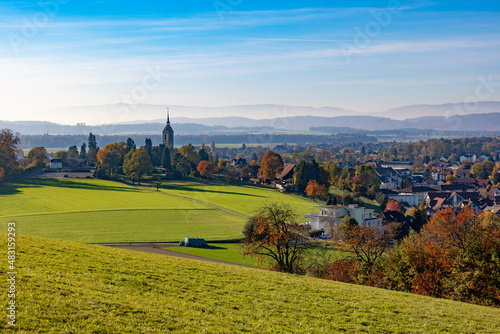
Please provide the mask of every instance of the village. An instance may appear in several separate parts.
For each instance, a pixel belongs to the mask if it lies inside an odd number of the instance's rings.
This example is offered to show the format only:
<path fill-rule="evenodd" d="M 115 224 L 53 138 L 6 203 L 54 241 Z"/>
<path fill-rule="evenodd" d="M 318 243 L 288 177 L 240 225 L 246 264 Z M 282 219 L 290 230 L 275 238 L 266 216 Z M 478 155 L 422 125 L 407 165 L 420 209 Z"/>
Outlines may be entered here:
<path fill-rule="evenodd" d="M 441 210 L 448 208 L 459 210 L 469 206 L 476 214 L 491 212 L 500 216 L 500 205 L 499 140 L 495 138 L 486 139 L 431 140 L 417 144 L 370 144 L 356 143 L 343 147 L 338 144 L 309 145 L 303 148 L 285 143 L 272 147 L 248 146 L 243 143 L 239 148 L 230 150 L 218 148 L 212 139 L 211 146 L 194 147 L 190 144 L 174 149 L 174 132 L 167 114 L 167 122 L 162 133 L 163 144 L 153 146 L 151 140 L 146 139 L 146 145 L 140 147 L 144 154 L 136 158 L 135 169 L 125 167 L 125 160 L 130 160 L 136 149 L 136 143 L 130 138 L 125 142 L 107 145 L 103 150 L 97 147 L 95 135 L 89 134 L 88 153 L 84 142 L 79 153 L 76 145 L 67 151 L 57 151 L 47 162 L 49 167 L 44 170 L 58 176 L 110 178 L 119 175 L 130 180 L 140 182 L 141 178 L 161 184 L 162 179 L 180 179 L 190 177 L 223 180 L 227 183 L 242 184 L 261 184 L 275 188 L 283 193 L 296 193 L 313 198 L 318 201 L 317 212 L 312 212 L 304 217 L 304 221 L 314 235 L 329 237 L 330 226 L 339 224 L 345 216 L 353 216 L 361 225 L 382 227 L 392 223 L 401 224 L 406 233 L 415 228 L 416 210 L 425 211 L 426 221 Z M 452 146 L 463 145 L 470 154 L 443 156 L 446 150 L 440 151 L 436 148 L 448 146 L 447 150 L 460 150 Z M 412 151 L 424 152 L 411 161 L 393 160 L 381 160 L 385 158 L 407 157 Z M 379 207 L 365 208 L 363 202 L 358 200 L 362 196 L 376 200 Z M 339 189 L 345 193 L 340 195 L 329 192 L 331 187 Z M 424 147 L 435 155 L 434 160 L 425 154 Z M 482 152 L 493 151 L 489 154 Z"/>

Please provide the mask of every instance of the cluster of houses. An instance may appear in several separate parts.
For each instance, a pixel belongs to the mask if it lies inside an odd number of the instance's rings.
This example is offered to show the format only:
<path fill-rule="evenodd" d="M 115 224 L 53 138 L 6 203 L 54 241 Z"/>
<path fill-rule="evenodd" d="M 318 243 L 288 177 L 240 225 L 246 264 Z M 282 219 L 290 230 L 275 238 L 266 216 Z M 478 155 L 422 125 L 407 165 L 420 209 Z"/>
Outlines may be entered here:
<path fill-rule="evenodd" d="M 478 214 L 482 212 L 492 212 L 500 216 L 500 187 L 495 186 L 490 179 L 479 179 L 470 177 L 470 163 L 449 163 L 442 161 L 436 161 L 432 162 L 433 171 L 428 180 L 424 180 L 423 173 L 415 173 L 410 170 L 412 163 L 396 161 L 397 162 L 371 162 L 367 163 L 375 170 L 381 182 L 381 191 L 390 199 L 397 200 L 407 207 L 420 205 L 424 203 L 427 214 L 431 217 L 440 210 L 446 208 L 460 209 L 466 206 L 470 207 Z M 374 210 L 354 205 L 344 206 L 335 205 L 315 207 L 315 211 L 303 217 L 305 224 L 310 226 L 312 231 L 324 231 L 324 236 L 328 236 L 332 226 L 338 226 L 343 218 L 348 215 L 354 217 L 360 225 L 380 227 L 388 223 L 395 222 L 406 224 L 412 219 L 397 211 L 387 211 L 375 216 Z M 491 159 L 487 156 L 465 156 L 460 159 L 466 162 L 476 162 Z M 402 181 L 408 178 L 411 179 L 413 186 L 402 189 L 398 189 Z M 455 178 L 453 182 L 446 182 L 446 177 L 452 174 Z"/>
<path fill-rule="evenodd" d="M 418 206 L 423 202 L 426 207 L 427 213 L 431 216 L 441 209 L 450 207 L 458 209 L 468 205 L 477 212 L 493 212 L 500 215 L 500 189 L 493 184 L 491 179 L 470 178 L 470 164 L 438 162 L 433 162 L 433 171 L 430 179 L 424 181 L 422 173 L 413 173 L 407 168 L 398 169 L 397 166 L 373 166 L 382 183 L 381 190 L 389 199 L 396 200 L 408 206 Z M 397 189 L 401 181 L 410 177 L 414 186 L 402 189 Z M 481 161 L 489 157 L 474 157 L 462 157 L 467 161 Z M 446 182 L 446 176 L 454 176 L 454 181 Z"/>

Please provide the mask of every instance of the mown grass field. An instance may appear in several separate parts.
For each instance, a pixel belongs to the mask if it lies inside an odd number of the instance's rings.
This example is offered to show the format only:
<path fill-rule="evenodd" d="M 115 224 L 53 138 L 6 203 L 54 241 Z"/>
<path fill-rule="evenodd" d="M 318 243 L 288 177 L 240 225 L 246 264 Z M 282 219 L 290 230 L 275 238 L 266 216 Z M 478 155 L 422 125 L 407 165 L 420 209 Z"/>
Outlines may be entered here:
<path fill-rule="evenodd" d="M 165 249 L 172 251 L 194 255 L 200 256 L 223 261 L 256 267 L 259 267 L 257 263 L 257 259 L 254 257 L 251 258 L 243 255 L 242 250 L 242 244 L 216 243 L 210 243 L 208 247 L 204 248 L 186 247 L 166 247 Z"/>
<path fill-rule="evenodd" d="M 92 243 L 119 242 L 178 241 L 187 236 L 199 236 L 211 240 L 223 240 L 241 238 L 241 231 L 246 219 L 206 205 L 145 190 L 140 190 L 117 182 L 89 179 L 72 179 L 38 178 L 0 186 L 0 227 L 5 228 L 7 222 L 16 221 L 18 228 L 18 232 L 23 234 Z"/>
<path fill-rule="evenodd" d="M 247 216 L 255 215 L 257 209 L 265 204 L 266 200 L 275 201 L 282 201 L 290 204 L 296 211 L 299 216 L 299 220 L 308 213 L 312 212 L 312 208 L 316 206 L 324 205 L 324 202 L 318 202 L 305 198 L 289 194 L 282 194 L 276 189 L 261 186 L 247 185 L 236 186 L 215 184 L 211 185 L 198 182 L 183 182 L 171 181 L 162 185 L 161 191 L 170 194 L 190 198 L 222 207 Z"/>
<path fill-rule="evenodd" d="M 158 255 L 35 237 L 17 236 L 17 332 L 24 333 L 238 333 L 342 333 L 500 333 L 500 309 L 491 308 L 372 288 L 254 269 L 201 262 Z M 6 316 L 0 319 L 0 328 L 6 332 Z M 0 246 L 2 257 L 6 259 L 6 246 Z M 6 233 L 1 233 L 0 238 L 6 240 Z M 1 266 L 0 271 L 5 275 L 5 266 Z M 1 287 L 7 288 L 5 280 Z"/>
<path fill-rule="evenodd" d="M 256 256 L 250 257 L 243 255 L 242 250 L 243 244 L 223 243 L 210 243 L 207 248 L 183 247 L 166 247 L 165 249 L 177 252 L 195 255 L 208 258 L 256 267 L 268 268 L 268 264 L 264 258 L 264 262 L 259 264 Z M 324 248 L 318 245 L 309 250 L 311 251 L 312 259 L 326 256 L 331 259 L 343 257 L 349 255 L 337 251 L 331 248 L 327 251 L 329 254 L 324 254 Z"/>

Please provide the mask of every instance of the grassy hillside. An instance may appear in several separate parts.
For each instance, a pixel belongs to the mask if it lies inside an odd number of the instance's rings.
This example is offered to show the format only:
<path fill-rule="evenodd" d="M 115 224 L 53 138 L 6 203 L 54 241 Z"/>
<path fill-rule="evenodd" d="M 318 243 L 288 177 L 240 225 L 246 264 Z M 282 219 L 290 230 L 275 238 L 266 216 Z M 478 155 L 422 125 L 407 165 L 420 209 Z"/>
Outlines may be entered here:
<path fill-rule="evenodd" d="M 33 333 L 168 333 L 235 333 L 239 332 L 262 333 L 324 333 L 353 332 L 378 333 L 494 333 L 500 331 L 500 310 L 496 309 L 371 288 L 259 270 L 192 261 L 164 256 L 40 238 L 17 236 L 18 290 L 18 331 Z M 6 325 L 6 318 L 2 317 L 0 323 L 2 330 Z M 1 248 L 2 256 L 6 258 L 5 243 Z M 0 238 L 6 240 L 6 234 L 0 234 Z M 2 274 L 5 274 L 5 266 L 1 266 Z"/>
<path fill-rule="evenodd" d="M 101 180 L 92 180 L 42 178 L 25 180 L 17 183 L 0 186 L 0 227 L 11 221 L 17 222 L 18 232 L 24 234 L 91 243 L 108 242 L 171 241 L 178 241 L 187 236 L 198 236 L 213 240 L 233 239 L 241 237 L 241 231 L 245 222 L 244 218 L 195 202 L 135 188 L 119 183 Z"/>
<path fill-rule="evenodd" d="M 288 203 L 295 208 L 300 216 L 304 216 L 308 213 L 312 212 L 312 207 L 322 205 L 322 204 L 312 200 L 288 194 L 282 194 L 276 189 L 266 187 L 250 185 L 235 186 L 217 185 L 209 185 L 196 182 L 177 182 L 169 182 L 163 185 L 161 191 L 171 194 L 194 199 L 219 206 L 247 216 L 255 214 L 256 210 L 264 204 L 266 200 L 283 201 Z"/>
<path fill-rule="evenodd" d="M 165 249 L 172 251 L 204 257 L 239 264 L 256 267 L 258 267 L 257 260 L 256 256 L 251 258 L 242 254 L 242 244 L 216 243 L 210 243 L 208 247 L 203 248 L 187 247 L 166 247 Z"/>

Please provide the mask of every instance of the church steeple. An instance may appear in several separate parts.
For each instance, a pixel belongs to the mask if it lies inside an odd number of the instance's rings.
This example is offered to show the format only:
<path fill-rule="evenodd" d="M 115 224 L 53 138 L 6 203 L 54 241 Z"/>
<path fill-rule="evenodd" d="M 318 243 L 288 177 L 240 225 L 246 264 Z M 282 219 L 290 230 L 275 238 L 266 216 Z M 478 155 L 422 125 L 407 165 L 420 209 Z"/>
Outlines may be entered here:
<path fill-rule="evenodd" d="M 170 124 L 169 115 L 169 109 L 167 106 L 167 122 L 165 127 L 162 133 L 163 144 L 169 148 L 169 150 L 173 150 L 174 146 L 174 132 Z"/>

